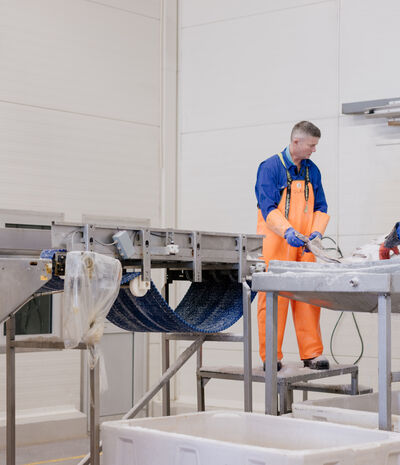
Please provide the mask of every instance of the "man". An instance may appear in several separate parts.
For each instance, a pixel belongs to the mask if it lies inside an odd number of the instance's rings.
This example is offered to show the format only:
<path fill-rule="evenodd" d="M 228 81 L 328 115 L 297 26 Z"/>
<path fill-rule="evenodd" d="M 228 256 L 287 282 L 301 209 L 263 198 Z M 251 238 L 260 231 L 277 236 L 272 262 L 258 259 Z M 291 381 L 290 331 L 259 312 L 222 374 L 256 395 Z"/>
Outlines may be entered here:
<path fill-rule="evenodd" d="M 265 235 L 263 243 L 263 255 L 267 268 L 270 260 L 279 260 L 313 262 L 316 258 L 310 253 L 304 253 L 304 242 L 295 234 L 300 233 L 312 239 L 323 235 L 329 220 L 327 213 L 327 205 L 321 181 L 321 174 L 316 165 L 309 159 L 316 148 L 321 136 L 320 130 L 311 122 L 301 121 L 292 128 L 290 145 L 280 153 L 269 158 L 259 165 L 255 190 L 258 203 L 258 216 L 257 233 Z M 323 348 L 319 324 L 321 308 L 297 301 L 291 301 L 292 311 L 300 355 L 305 365 L 313 369 L 329 369 L 329 361 L 322 356 Z M 278 296 L 278 371 L 282 366 L 282 345 L 288 309 L 289 300 Z M 265 293 L 259 293 L 258 304 L 259 348 L 261 358 L 265 364 L 265 326 L 266 298 Z"/>
<path fill-rule="evenodd" d="M 390 257 L 390 252 L 393 252 L 393 254 L 398 255 L 400 254 L 398 247 L 400 244 L 400 222 L 396 223 L 391 232 L 385 239 L 384 243 L 381 244 L 379 251 L 379 256 L 380 260 L 389 259 Z"/>

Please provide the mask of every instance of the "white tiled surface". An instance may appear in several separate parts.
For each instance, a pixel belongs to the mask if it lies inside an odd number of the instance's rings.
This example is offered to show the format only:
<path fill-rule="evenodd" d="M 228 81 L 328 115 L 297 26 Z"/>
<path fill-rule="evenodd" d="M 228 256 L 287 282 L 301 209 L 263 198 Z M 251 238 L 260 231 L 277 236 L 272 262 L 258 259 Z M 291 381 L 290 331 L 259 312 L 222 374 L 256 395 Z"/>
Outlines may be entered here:
<path fill-rule="evenodd" d="M 17 354 L 16 359 L 16 407 L 18 411 L 35 408 L 55 407 L 59 405 L 71 405 L 80 410 L 80 351 L 76 350 L 69 351 L 60 351 L 24 353 Z M 6 364 L 4 353 L 0 358 L 0 411 L 5 411 L 6 385 Z"/>
<path fill-rule="evenodd" d="M 103 215 L 124 216 L 158 219 L 159 197 L 159 173 L 158 132 L 157 128 L 113 121 L 11 104 L 0 103 L 0 160 L 2 168 L 0 174 L 1 189 L 4 195 L 0 196 L 0 208 L 65 211 L 66 217 L 80 219 L 81 212 Z M 131 202 L 135 197 L 140 198 L 140 202 Z"/>
<path fill-rule="evenodd" d="M 1 51 L 2 71 L 0 75 L 0 100 L 124 120 L 159 126 L 160 50 L 160 20 L 132 14 L 96 3 L 84 1 L 63 2 L 59 0 L 17 0 L 0 2 Z"/>
<path fill-rule="evenodd" d="M 400 3 L 396 0 L 383 0 L 378 2 L 374 0 L 340 0 L 341 34 L 341 102 L 347 102 L 400 97 L 400 92 L 397 84 L 399 72 L 399 63 L 396 52 L 396 46 L 400 38 L 400 31 L 398 25 L 400 14 Z"/>
<path fill-rule="evenodd" d="M 181 37 L 181 90 L 182 108 L 181 121 L 183 133 L 225 128 L 247 126 L 291 120 L 312 119 L 335 116 L 337 112 L 338 88 L 337 62 L 338 44 L 337 38 L 338 24 L 337 6 L 335 2 L 324 2 L 309 6 L 275 11 L 267 15 L 258 15 L 196 27 L 183 29 Z"/>
<path fill-rule="evenodd" d="M 340 117 L 340 142 L 338 179 L 339 177 L 339 234 L 364 235 L 368 234 L 379 235 L 389 232 L 400 213 L 399 199 L 400 193 L 399 173 L 400 167 L 399 145 L 376 145 L 391 138 L 395 128 L 388 127 L 385 121 L 377 120 L 359 123 L 356 119 Z"/>

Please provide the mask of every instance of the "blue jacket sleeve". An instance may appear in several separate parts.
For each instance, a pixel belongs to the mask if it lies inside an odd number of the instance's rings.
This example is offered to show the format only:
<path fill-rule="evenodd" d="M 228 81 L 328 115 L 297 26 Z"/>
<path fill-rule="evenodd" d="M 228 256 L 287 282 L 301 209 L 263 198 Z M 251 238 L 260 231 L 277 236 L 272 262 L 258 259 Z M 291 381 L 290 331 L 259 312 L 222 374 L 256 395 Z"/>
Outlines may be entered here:
<path fill-rule="evenodd" d="M 286 186 L 286 175 L 284 170 L 280 169 L 281 163 L 278 156 L 274 156 L 269 158 L 260 164 L 258 169 L 255 190 L 258 205 L 265 220 L 270 212 L 278 207 L 281 196 L 281 192 Z M 283 178 L 282 175 L 282 170 L 283 172 Z"/>
<path fill-rule="evenodd" d="M 313 168 L 313 177 L 312 182 L 314 193 L 314 211 L 320 211 L 327 214 L 328 207 L 324 192 L 323 186 L 322 185 L 321 174 L 317 166 L 314 163 Z"/>

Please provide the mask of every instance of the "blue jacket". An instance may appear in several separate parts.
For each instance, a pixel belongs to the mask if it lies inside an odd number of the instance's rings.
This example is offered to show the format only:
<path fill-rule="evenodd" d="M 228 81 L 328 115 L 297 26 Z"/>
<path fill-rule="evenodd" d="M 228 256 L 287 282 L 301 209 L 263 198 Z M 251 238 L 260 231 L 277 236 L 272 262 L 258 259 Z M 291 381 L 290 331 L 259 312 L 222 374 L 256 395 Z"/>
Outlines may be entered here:
<path fill-rule="evenodd" d="M 265 220 L 270 212 L 278 207 L 283 191 L 287 186 L 287 178 L 286 171 L 278 155 L 274 155 L 261 163 L 258 169 L 255 190 L 258 205 Z M 289 171 L 293 180 L 305 180 L 305 167 L 309 166 L 309 173 L 310 181 L 312 185 L 315 199 L 314 206 L 314 211 L 320 211 L 326 214 L 328 208 L 321 180 L 321 174 L 317 166 L 310 160 L 301 160 L 300 172 L 299 173 L 296 166 L 287 156 L 285 149 L 283 153 L 285 164 Z"/>

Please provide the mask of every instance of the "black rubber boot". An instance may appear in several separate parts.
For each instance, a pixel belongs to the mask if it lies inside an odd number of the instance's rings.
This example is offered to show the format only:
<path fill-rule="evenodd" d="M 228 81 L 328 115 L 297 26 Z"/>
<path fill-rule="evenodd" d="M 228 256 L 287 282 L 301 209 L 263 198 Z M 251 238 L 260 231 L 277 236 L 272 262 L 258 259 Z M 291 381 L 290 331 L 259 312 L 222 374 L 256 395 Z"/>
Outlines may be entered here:
<path fill-rule="evenodd" d="M 277 371 L 280 371 L 282 368 L 282 363 L 281 361 L 277 361 Z M 263 362 L 263 369 L 265 372 L 265 362 Z"/>
<path fill-rule="evenodd" d="M 307 367 L 311 369 L 318 370 L 324 370 L 329 369 L 329 362 L 323 355 L 310 359 L 303 359 L 304 367 Z"/>

